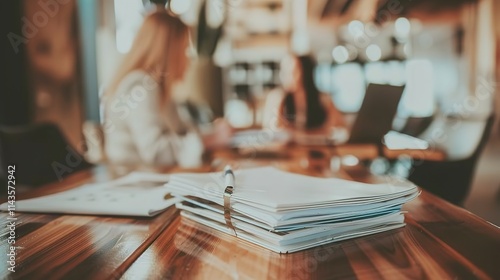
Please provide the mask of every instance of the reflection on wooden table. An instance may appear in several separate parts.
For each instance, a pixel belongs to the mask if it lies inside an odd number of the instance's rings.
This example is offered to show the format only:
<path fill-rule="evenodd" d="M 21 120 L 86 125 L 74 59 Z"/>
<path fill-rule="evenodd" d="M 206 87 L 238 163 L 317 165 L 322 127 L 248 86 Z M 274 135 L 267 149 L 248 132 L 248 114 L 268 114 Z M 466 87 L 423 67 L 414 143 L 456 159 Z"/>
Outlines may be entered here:
<path fill-rule="evenodd" d="M 291 254 L 278 254 L 181 218 L 176 209 L 171 208 L 154 218 L 103 217 L 68 215 L 18 214 L 16 272 L 10 275 L 4 266 L 0 271 L 1 277 L 26 278 L 65 278 L 70 279 L 87 278 L 163 279 L 168 278 L 235 279 L 275 279 L 386 278 L 397 279 L 406 278 L 463 279 L 500 277 L 500 267 L 497 263 L 500 256 L 500 230 L 468 212 L 423 191 L 420 197 L 405 205 L 407 226 L 401 229 L 326 245 Z M 101 166 L 94 170 L 75 174 L 63 182 L 46 186 L 18 198 L 31 197 L 63 190 L 93 181 L 109 181 L 112 168 Z M 282 160 L 256 159 L 240 160 L 241 166 L 269 164 L 292 171 L 317 176 L 331 176 L 350 177 L 347 173 L 333 172 L 326 167 L 305 168 L 300 163 L 300 157 Z M 227 162 L 234 159 L 219 158 L 221 163 L 203 167 L 200 171 L 218 170 Z M 389 178 L 353 177 L 365 181 L 386 180 Z M 171 168 L 168 172 L 185 171 L 179 168 Z M 1 246 L 6 253 L 8 244 L 4 241 Z M 2 212 L 0 216 L 5 220 L 6 214 Z"/>
<path fill-rule="evenodd" d="M 407 226 L 401 229 L 326 245 L 291 254 L 278 254 L 183 218 L 177 217 L 152 245 L 132 265 L 124 274 L 124 279 L 150 278 L 154 279 L 165 277 L 170 278 L 233 279 L 237 278 L 246 279 L 343 279 L 362 278 L 369 279 L 378 278 L 401 279 L 409 278 L 416 279 L 486 279 L 500 275 L 500 270 L 496 264 L 500 242 L 500 230 L 490 225 L 473 215 L 425 192 L 421 197 L 404 207 L 408 212 L 406 220 Z"/>

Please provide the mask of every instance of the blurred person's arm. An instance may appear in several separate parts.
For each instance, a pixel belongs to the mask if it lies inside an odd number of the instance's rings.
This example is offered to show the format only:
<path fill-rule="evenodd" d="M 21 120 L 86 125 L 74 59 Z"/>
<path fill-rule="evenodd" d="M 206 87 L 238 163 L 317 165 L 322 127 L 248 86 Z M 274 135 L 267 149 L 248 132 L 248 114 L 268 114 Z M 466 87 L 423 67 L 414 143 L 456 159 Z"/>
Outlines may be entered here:
<path fill-rule="evenodd" d="M 284 118 L 282 115 L 284 103 L 284 94 L 282 90 L 277 88 L 269 92 L 266 98 L 263 110 L 262 128 L 267 128 L 274 129 L 279 128 L 286 128 L 286 123 Z"/>
<path fill-rule="evenodd" d="M 208 150 L 215 149 L 228 146 L 234 133 L 234 129 L 225 118 L 219 118 L 217 119 L 207 126 L 208 125 L 197 126 L 200 120 L 204 122 L 212 118 L 212 113 L 208 105 L 194 101 L 188 98 L 193 95 L 187 94 L 191 89 L 188 85 L 186 79 L 172 85 L 172 98 L 177 102 L 184 104 L 180 108 L 183 124 L 193 131 L 197 131 L 201 136 L 204 148 Z M 191 110 L 197 111 L 194 115 Z"/>
<path fill-rule="evenodd" d="M 218 119 L 214 121 L 213 126 L 211 133 L 202 136 L 203 144 L 206 149 L 214 149 L 223 147 L 228 146 L 231 140 L 234 130 L 231 126 L 227 120 L 222 118 L 223 119 Z"/>
<path fill-rule="evenodd" d="M 171 165 L 177 163 L 184 165 L 183 162 L 190 161 L 190 162 L 199 161 L 203 152 L 203 146 L 202 139 L 195 133 L 189 132 L 182 136 L 178 135 L 174 130 L 167 126 L 163 119 L 160 104 L 161 100 L 159 87 L 155 86 L 143 94 L 143 98 L 137 100 L 131 109 L 128 118 L 128 124 L 130 131 L 132 137 L 142 161 L 151 165 Z M 130 90 L 133 92 L 134 88 Z"/>
<path fill-rule="evenodd" d="M 330 95 L 324 94 L 322 94 L 322 103 L 326 111 L 327 115 L 326 126 L 329 127 L 345 127 L 345 122 L 344 117 L 340 111 L 336 108 Z"/>

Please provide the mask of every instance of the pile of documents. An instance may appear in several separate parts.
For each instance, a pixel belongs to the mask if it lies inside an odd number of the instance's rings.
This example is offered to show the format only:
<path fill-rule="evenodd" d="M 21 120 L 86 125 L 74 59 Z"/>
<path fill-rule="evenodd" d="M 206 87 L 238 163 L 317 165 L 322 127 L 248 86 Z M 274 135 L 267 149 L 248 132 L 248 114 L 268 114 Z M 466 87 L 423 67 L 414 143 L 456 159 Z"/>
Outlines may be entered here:
<path fill-rule="evenodd" d="M 367 184 L 334 178 L 318 178 L 282 171 L 273 167 L 260 167 L 234 171 L 234 187 L 230 196 L 230 206 L 224 199 L 227 182 L 223 172 L 205 173 L 188 173 L 171 175 L 169 182 L 166 186 L 173 196 L 180 200 L 175 206 L 181 210 L 181 215 L 202 224 L 280 253 L 293 252 L 333 242 L 386 231 L 404 226 L 404 216 L 401 210 L 403 204 L 418 196 L 419 191 L 416 186 L 408 182 L 399 181 L 382 184 Z M 225 213 L 231 217 L 229 222 Z"/>

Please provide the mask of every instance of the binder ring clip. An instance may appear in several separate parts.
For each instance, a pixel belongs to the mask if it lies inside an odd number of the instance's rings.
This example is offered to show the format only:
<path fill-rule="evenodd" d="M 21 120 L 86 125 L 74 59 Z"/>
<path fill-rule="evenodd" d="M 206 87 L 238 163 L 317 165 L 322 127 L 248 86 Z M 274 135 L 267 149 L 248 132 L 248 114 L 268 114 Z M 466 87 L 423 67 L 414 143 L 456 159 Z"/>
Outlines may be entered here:
<path fill-rule="evenodd" d="M 231 219 L 230 200 L 233 193 L 233 186 L 227 186 L 225 189 L 223 197 L 224 197 L 224 216 L 226 224 L 230 229 L 232 229 L 235 235 L 236 237 L 237 235 L 234 225 L 232 223 Z"/>

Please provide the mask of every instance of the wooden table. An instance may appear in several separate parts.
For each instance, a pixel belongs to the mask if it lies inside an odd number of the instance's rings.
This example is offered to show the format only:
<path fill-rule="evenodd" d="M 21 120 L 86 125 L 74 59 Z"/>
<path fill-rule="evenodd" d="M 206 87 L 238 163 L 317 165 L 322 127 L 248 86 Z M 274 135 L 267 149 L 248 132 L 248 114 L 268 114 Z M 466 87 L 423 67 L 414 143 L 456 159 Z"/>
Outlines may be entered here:
<path fill-rule="evenodd" d="M 237 129 L 238 132 L 253 131 L 252 136 L 248 136 L 246 140 L 237 148 L 232 149 L 233 153 L 237 154 L 241 157 L 250 157 L 256 154 L 279 154 L 284 155 L 286 151 L 307 150 L 313 149 L 323 151 L 327 153 L 331 156 L 354 156 L 361 160 L 370 160 L 379 157 L 384 157 L 391 160 L 397 159 L 401 157 L 410 158 L 418 161 L 422 160 L 441 161 L 445 160 L 447 156 L 444 151 L 432 145 L 425 149 L 391 149 L 382 143 L 379 145 L 372 143 L 351 143 L 347 142 L 341 143 L 336 143 L 327 137 L 325 133 L 320 131 L 315 133 L 307 132 L 292 132 L 292 139 L 286 144 L 276 143 L 272 144 L 267 141 L 273 137 L 274 130 L 270 128 L 264 129 L 258 126 L 249 128 Z M 408 139 L 404 138 L 399 141 L 405 141 L 402 143 L 407 143 Z M 220 152 L 227 153 L 228 149 L 224 148 Z M 413 147 L 417 146 L 417 143 L 413 143 Z M 296 141 L 297 137 L 303 140 Z M 308 137 L 313 139 L 307 140 Z"/>
<path fill-rule="evenodd" d="M 153 218 L 104 217 L 69 215 L 18 214 L 16 273 L 9 273 L 5 265 L 6 254 L 2 253 L 0 273 L 1 278 L 38 279 L 106 279 L 113 278 L 136 279 L 309 279 L 351 279 L 355 278 L 372 279 L 429 279 L 500 279 L 500 229 L 466 211 L 423 191 L 420 197 L 405 205 L 407 226 L 401 229 L 318 247 L 304 251 L 290 254 L 278 254 L 181 218 L 177 210 L 172 208 Z M 33 197 L 75 187 L 84 183 L 109 180 L 109 170 L 101 166 L 93 170 L 74 174 L 63 182 L 45 186 L 18 198 Z M 327 169 L 300 170 L 311 175 L 326 176 L 332 175 Z M 284 162 L 276 164 L 286 169 L 299 171 L 302 166 Z M 7 252 L 8 247 L 3 230 L 2 252 Z M 4 222 L 8 214 L 1 212 L 0 216 Z M 364 176 L 365 181 L 374 180 Z"/>
<path fill-rule="evenodd" d="M 278 147 L 265 147 L 251 146 L 243 148 L 222 149 L 215 151 L 215 156 L 244 158 L 267 157 L 273 158 L 293 157 L 301 153 L 303 154 L 311 150 L 320 151 L 329 158 L 334 157 L 354 156 L 360 160 L 372 160 L 378 157 L 382 157 L 393 160 L 403 157 L 413 159 L 417 161 L 423 160 L 442 161 L 446 159 L 446 154 L 441 150 L 435 148 L 423 149 L 390 149 L 385 146 L 378 147 L 374 144 L 347 144 L 327 146 L 326 145 L 310 146 L 297 145 L 289 144 L 289 145 Z"/>

